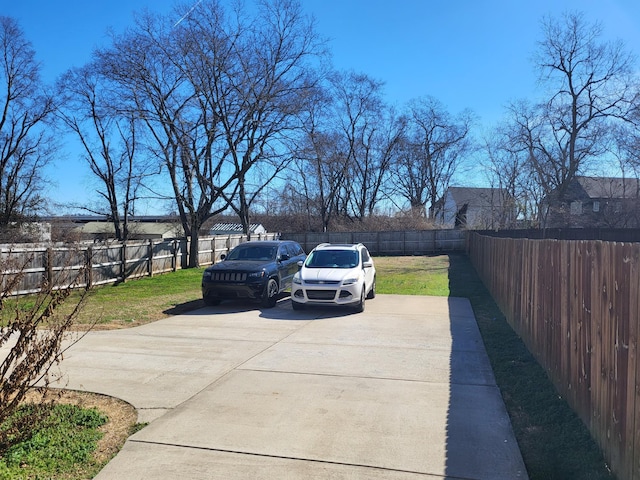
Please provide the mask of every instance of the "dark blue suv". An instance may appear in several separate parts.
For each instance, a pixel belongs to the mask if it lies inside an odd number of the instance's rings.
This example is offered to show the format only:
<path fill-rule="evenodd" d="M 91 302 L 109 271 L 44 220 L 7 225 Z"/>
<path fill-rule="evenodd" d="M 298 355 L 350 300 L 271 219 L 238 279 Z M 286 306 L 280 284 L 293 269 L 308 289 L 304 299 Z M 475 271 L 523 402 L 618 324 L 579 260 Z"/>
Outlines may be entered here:
<path fill-rule="evenodd" d="M 236 247 L 220 262 L 209 267 L 204 271 L 202 279 L 202 296 L 206 305 L 217 305 L 224 299 L 250 299 L 260 301 L 264 307 L 274 307 L 280 293 L 291 289 L 292 279 L 298 270 L 298 261 L 305 261 L 306 255 L 299 243 L 291 241 L 251 241 L 240 244 Z"/>

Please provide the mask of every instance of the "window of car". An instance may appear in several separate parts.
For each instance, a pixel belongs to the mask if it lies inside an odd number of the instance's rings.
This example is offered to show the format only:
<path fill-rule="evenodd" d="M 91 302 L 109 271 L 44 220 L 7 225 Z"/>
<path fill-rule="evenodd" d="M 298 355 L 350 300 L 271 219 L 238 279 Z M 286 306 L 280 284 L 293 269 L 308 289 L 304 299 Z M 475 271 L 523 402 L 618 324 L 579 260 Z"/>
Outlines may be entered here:
<path fill-rule="evenodd" d="M 330 250 L 317 250 L 312 252 L 307 259 L 305 263 L 306 267 L 311 268 L 345 268 L 343 269 L 355 268 L 359 262 L 359 255 L 357 251 L 353 250 L 342 250 L 332 249 Z"/>
<path fill-rule="evenodd" d="M 295 257 L 297 255 L 295 247 L 293 244 L 285 244 L 284 247 L 284 251 L 281 253 L 285 253 L 291 258 Z"/>
<path fill-rule="evenodd" d="M 226 259 L 228 260 L 264 261 L 275 260 L 276 256 L 277 248 L 273 246 L 253 245 L 249 246 L 239 246 L 232 250 Z"/>
<path fill-rule="evenodd" d="M 300 245 L 296 243 L 292 243 L 288 245 L 291 253 L 291 256 L 295 256 L 304 255 L 304 251 Z"/>

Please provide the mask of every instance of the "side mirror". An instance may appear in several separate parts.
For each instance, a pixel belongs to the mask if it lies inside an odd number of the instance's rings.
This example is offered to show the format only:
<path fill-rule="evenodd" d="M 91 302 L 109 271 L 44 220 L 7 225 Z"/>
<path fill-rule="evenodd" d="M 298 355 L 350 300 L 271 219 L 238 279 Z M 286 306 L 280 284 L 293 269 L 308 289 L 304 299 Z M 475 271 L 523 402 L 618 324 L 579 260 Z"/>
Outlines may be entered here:
<path fill-rule="evenodd" d="M 290 259 L 290 256 L 288 254 L 284 253 L 280 255 L 279 260 L 280 261 L 286 261 Z"/>
<path fill-rule="evenodd" d="M 297 263 L 298 269 L 299 271 L 302 267 L 304 262 L 303 261 L 298 261 Z"/>
<path fill-rule="evenodd" d="M 364 262 L 363 265 L 363 269 L 369 268 L 373 267 L 373 263 L 369 261 L 368 262 Z"/>
<path fill-rule="evenodd" d="M 221 254 L 220 258 L 224 261 L 226 259 L 227 255 L 225 254 Z"/>

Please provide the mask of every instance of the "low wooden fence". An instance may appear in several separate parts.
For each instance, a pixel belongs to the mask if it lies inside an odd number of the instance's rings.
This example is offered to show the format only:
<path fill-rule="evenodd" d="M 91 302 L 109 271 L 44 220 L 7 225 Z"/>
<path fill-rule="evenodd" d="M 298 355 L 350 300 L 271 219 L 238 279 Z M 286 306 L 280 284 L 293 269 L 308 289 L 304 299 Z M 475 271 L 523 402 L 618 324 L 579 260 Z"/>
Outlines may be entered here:
<path fill-rule="evenodd" d="M 421 255 L 445 252 L 464 251 L 466 244 L 466 232 L 462 230 L 421 230 L 419 231 L 393 231 L 371 232 L 317 232 L 295 233 L 283 233 L 282 238 L 297 241 L 308 253 L 320 243 L 363 243 L 368 249 L 372 255 Z"/>
<path fill-rule="evenodd" d="M 471 261 L 509 322 L 548 373 L 560 394 L 565 398 L 587 426 L 602 449 L 609 465 L 619 479 L 640 480 L 640 359 L 638 353 L 640 278 L 640 244 L 596 241 L 537 240 L 527 239 L 493 238 L 475 233 L 469 236 L 468 250 Z"/>
<path fill-rule="evenodd" d="M 89 287 L 159 274 L 184 268 L 188 265 L 189 241 L 184 239 L 116 242 L 48 246 L 24 244 L 16 245 L 5 245 L 0 247 L 0 267 L 1 289 L 6 289 L 9 282 L 14 282 L 11 287 L 11 294 L 20 295 L 40 292 L 45 284 L 57 289 L 68 286 Z M 248 238 L 244 235 L 219 235 L 199 238 L 199 263 L 204 266 L 220 261 L 220 256 Z M 274 234 L 253 235 L 252 239 L 261 240 L 277 239 L 280 235 Z"/>
<path fill-rule="evenodd" d="M 247 235 L 218 235 L 199 239 L 199 264 L 202 266 L 210 265 L 221 261 L 221 255 L 226 254 L 237 245 L 248 240 Z M 280 240 L 280 233 L 264 233 L 251 236 L 250 240 L 255 241 Z"/>

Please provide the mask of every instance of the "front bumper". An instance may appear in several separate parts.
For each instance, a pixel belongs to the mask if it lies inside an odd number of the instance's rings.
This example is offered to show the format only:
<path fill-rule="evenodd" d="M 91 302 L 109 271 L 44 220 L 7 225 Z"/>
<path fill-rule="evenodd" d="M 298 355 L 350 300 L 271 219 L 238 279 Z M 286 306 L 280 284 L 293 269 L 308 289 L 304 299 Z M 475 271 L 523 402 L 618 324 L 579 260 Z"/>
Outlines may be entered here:
<path fill-rule="evenodd" d="M 344 286 L 337 285 L 333 286 L 325 286 L 298 284 L 293 284 L 291 295 L 291 300 L 302 304 L 319 305 L 349 305 L 360 301 L 360 287 L 356 284 Z"/>
<path fill-rule="evenodd" d="M 265 290 L 267 282 L 263 281 L 238 284 L 228 284 L 202 281 L 202 294 L 203 298 L 222 300 L 235 299 L 261 299 Z"/>

